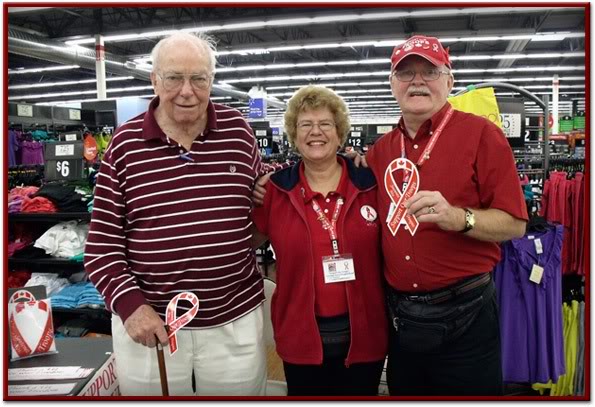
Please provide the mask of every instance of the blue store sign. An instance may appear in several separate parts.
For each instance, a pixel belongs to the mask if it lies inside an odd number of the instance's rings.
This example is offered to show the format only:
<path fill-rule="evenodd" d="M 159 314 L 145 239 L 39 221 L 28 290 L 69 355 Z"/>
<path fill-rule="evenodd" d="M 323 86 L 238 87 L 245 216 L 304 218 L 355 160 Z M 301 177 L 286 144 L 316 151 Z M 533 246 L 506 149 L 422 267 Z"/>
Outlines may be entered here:
<path fill-rule="evenodd" d="M 266 103 L 265 99 L 261 98 L 251 98 L 249 101 L 249 116 L 247 116 L 251 119 L 259 119 L 266 118 Z"/>

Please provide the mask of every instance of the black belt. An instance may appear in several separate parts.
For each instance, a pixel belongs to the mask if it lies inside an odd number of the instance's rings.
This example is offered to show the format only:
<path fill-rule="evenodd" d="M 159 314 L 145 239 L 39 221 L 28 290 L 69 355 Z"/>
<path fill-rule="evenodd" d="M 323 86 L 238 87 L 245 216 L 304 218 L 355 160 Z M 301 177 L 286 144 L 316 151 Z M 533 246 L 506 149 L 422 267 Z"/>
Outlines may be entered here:
<path fill-rule="evenodd" d="M 403 299 L 408 301 L 421 302 L 432 304 L 442 303 L 474 289 L 487 285 L 491 280 L 491 273 L 486 273 L 468 279 L 461 283 L 435 292 L 424 294 L 405 294 L 397 292 L 396 293 L 400 299 Z"/>

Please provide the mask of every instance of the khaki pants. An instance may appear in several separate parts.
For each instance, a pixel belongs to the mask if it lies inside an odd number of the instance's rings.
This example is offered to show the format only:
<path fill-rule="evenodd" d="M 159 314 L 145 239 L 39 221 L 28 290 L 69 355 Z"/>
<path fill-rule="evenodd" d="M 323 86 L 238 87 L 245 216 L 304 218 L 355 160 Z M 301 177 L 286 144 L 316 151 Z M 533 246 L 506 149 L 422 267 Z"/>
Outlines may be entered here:
<path fill-rule="evenodd" d="M 263 305 L 240 318 L 221 327 L 205 329 L 183 329 L 177 332 L 178 350 L 172 357 L 169 353 L 169 346 L 164 349 L 170 396 L 214 395 L 251 396 L 265 395 L 266 385 L 266 356 L 263 338 Z M 162 395 L 156 350 L 136 343 L 128 335 L 118 315 L 112 315 L 112 332 L 117 374 L 121 395 L 158 396 Z M 193 371 L 196 379 L 196 394 L 192 389 L 192 375 Z"/>

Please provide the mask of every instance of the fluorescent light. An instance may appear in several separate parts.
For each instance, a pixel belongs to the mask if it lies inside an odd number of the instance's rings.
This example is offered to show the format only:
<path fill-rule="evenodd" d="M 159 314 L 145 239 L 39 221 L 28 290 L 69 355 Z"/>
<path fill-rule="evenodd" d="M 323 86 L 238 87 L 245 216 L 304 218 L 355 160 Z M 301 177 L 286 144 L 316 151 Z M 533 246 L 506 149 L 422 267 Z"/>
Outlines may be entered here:
<path fill-rule="evenodd" d="M 446 44 L 454 42 L 489 42 L 506 41 L 525 40 L 546 42 L 547 41 L 560 41 L 567 38 L 580 38 L 585 37 L 585 33 L 562 33 L 555 32 L 551 33 L 542 33 L 520 34 L 506 35 L 486 36 L 454 37 L 439 37 L 439 41 L 443 44 Z M 392 47 L 404 43 L 405 40 L 395 40 L 388 40 L 378 41 L 372 45 L 376 47 Z"/>
<path fill-rule="evenodd" d="M 516 92 L 505 92 L 499 93 L 501 92 L 495 92 L 496 96 L 500 95 L 503 96 L 508 96 L 517 95 L 520 93 Z M 552 92 L 531 92 L 532 94 L 537 95 L 552 95 Z M 574 91 L 570 92 L 559 92 L 566 95 L 569 94 L 585 94 L 585 92 L 581 92 Z"/>
<path fill-rule="evenodd" d="M 586 56 L 584 52 L 570 52 L 568 53 L 546 53 L 524 54 L 512 54 L 490 55 L 472 55 L 454 56 L 450 56 L 451 61 L 464 60 L 492 60 L 515 59 L 557 59 L 561 58 L 582 57 Z"/>
<path fill-rule="evenodd" d="M 371 86 L 384 85 L 388 85 L 391 83 L 388 81 L 377 81 L 373 82 L 351 82 L 329 83 L 325 83 L 324 86 L 331 87 L 359 86 Z M 310 84 L 302 84 L 300 85 L 274 86 L 264 88 L 267 90 L 278 90 L 292 88 L 299 88 Z"/>
<path fill-rule="evenodd" d="M 93 94 L 97 93 L 97 90 L 90 90 L 86 91 L 62 92 L 40 94 L 33 94 L 16 96 L 8 97 L 8 100 L 22 100 L 26 99 L 47 98 L 55 97 L 72 96 L 86 94 Z M 107 93 L 122 92 L 128 92 L 133 91 L 153 89 L 152 86 L 135 86 L 135 87 L 107 89 Z"/>
<path fill-rule="evenodd" d="M 225 83 L 229 84 L 234 83 L 259 82 L 284 81 L 285 80 L 301 80 L 305 79 L 309 80 L 316 79 L 333 79 L 339 77 L 355 77 L 378 76 L 384 76 L 388 77 L 390 71 L 377 71 L 375 72 L 361 72 L 343 73 L 321 74 L 295 75 L 274 76 L 264 77 L 233 79 L 227 79 L 223 81 L 219 81 L 219 83 Z"/>
<path fill-rule="evenodd" d="M 245 56 L 248 55 L 259 55 L 268 54 L 274 52 L 287 52 L 291 51 L 312 49 L 345 48 L 370 46 L 379 47 L 392 47 L 404 43 L 406 39 L 391 39 L 385 40 L 349 42 L 341 42 L 310 44 L 301 44 L 282 46 L 245 49 L 221 50 L 216 52 L 216 56 L 232 55 L 232 54 Z M 503 36 L 480 36 L 439 38 L 442 43 L 458 42 L 481 42 L 510 41 L 522 39 L 528 39 L 532 41 L 554 41 L 566 38 L 581 38 L 586 34 L 577 32 L 575 33 L 551 33 L 529 34 L 519 34 Z M 150 55 L 135 59 L 135 62 L 142 63 L 146 63 L 151 62 Z"/>
<path fill-rule="evenodd" d="M 479 73 L 484 72 L 498 73 L 515 72 L 527 72 L 550 71 L 562 71 L 585 70 L 585 65 L 581 66 L 551 66 L 547 67 L 541 66 L 531 67 L 533 66 L 522 67 L 518 67 L 498 68 L 476 69 L 453 69 L 453 74 Z"/>
<path fill-rule="evenodd" d="M 86 102 L 109 101 L 119 100 L 133 98 L 152 98 L 156 95 L 151 94 L 147 94 L 147 95 L 125 96 L 107 98 L 103 99 L 96 98 L 84 99 L 80 99 L 63 101 L 45 102 L 35 103 L 35 105 L 56 105 L 73 103 Z"/>
<path fill-rule="evenodd" d="M 77 65 L 61 65 L 59 66 L 55 66 L 39 68 L 23 69 L 19 69 L 7 70 L 9 75 L 17 74 L 38 73 L 38 72 L 51 71 L 68 70 L 81 68 Z"/>
<path fill-rule="evenodd" d="M 226 67 L 217 69 L 217 73 L 222 73 L 253 70 L 272 70 L 292 68 L 303 68 L 327 66 L 342 66 L 359 65 L 382 64 L 389 64 L 390 60 L 387 58 L 379 58 L 377 59 L 349 60 L 335 61 L 328 61 L 300 63 L 283 63 L 277 64 L 255 65 L 250 65 L 235 67 Z"/>
<path fill-rule="evenodd" d="M 497 77 L 489 78 L 461 79 L 455 78 L 455 83 L 462 83 L 485 82 L 528 82 L 543 81 L 547 81 L 551 82 L 553 79 L 550 75 L 545 77 L 521 77 L 513 78 Z M 584 81 L 586 77 L 576 76 L 570 76 L 568 77 L 560 77 L 559 80 L 562 81 Z"/>
<path fill-rule="evenodd" d="M 322 74 L 288 75 L 252 77 L 245 78 L 220 80 L 218 84 L 249 83 L 253 82 L 256 83 L 282 81 L 307 80 L 322 79 L 322 80 L 329 79 L 343 78 L 360 77 L 381 76 L 388 77 L 390 71 L 359 72 Z M 553 79 L 550 77 L 544 77 L 540 78 L 492 78 L 488 79 L 484 78 L 478 79 L 455 79 L 455 82 L 485 82 L 489 80 L 498 81 L 514 81 L 549 80 Z M 560 80 L 584 80 L 584 77 L 567 77 L 564 79 L 560 78 Z"/>
<path fill-rule="evenodd" d="M 364 89 L 342 90 L 334 90 L 337 94 L 344 95 L 357 94 L 380 93 L 390 93 L 386 96 L 392 96 L 390 87 L 385 89 Z M 268 96 L 275 97 L 291 96 L 296 92 L 285 92 L 281 93 L 269 93 Z M 325 85 L 328 88 L 332 89 L 332 87 Z M 356 97 L 354 96 L 347 96 L 350 97 Z M 370 97 L 376 97 L 375 95 Z"/>
<path fill-rule="evenodd" d="M 97 79 L 89 79 L 87 80 L 71 81 L 55 82 L 41 83 L 21 85 L 16 85 L 8 86 L 9 91 L 10 90 L 50 87 L 65 86 L 82 84 L 93 83 L 97 83 Z M 106 78 L 106 81 L 113 81 L 132 80 L 136 78 L 129 76 L 126 77 L 120 77 Z"/>
<path fill-rule="evenodd" d="M 243 31 L 241 30 L 282 26 L 282 27 L 317 24 L 327 24 L 331 22 L 374 21 L 407 18 L 432 18 L 444 16 L 453 16 L 477 14 L 518 13 L 542 13 L 544 9 L 540 7 L 486 7 L 483 8 L 426 9 L 413 11 L 391 11 L 387 9 L 366 13 L 328 14 L 311 17 L 301 17 L 238 22 L 208 26 L 183 28 L 182 31 L 191 32 Z M 175 30 L 162 30 L 158 31 L 103 36 L 104 42 L 152 38 L 166 36 Z M 83 38 L 79 39 L 66 41 L 67 44 L 95 44 L 95 38 Z M 580 7 L 561 7 L 552 9 L 553 12 L 561 12 L 567 10 L 585 10 Z"/>

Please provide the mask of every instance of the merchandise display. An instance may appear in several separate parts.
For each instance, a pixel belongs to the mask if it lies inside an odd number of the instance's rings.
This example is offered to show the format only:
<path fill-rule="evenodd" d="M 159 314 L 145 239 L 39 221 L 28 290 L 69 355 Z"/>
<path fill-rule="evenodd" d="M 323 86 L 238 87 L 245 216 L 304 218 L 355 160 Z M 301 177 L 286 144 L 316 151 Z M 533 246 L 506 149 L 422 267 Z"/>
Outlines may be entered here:
<path fill-rule="evenodd" d="M 518 400 L 590 400 L 588 322 L 590 302 L 589 158 L 588 94 L 589 3 L 516 6 L 492 3 L 478 8 L 458 4 L 280 5 L 120 4 L 89 3 L 82 7 L 7 7 L 7 109 L 5 119 L 6 296 L 7 401 L 38 395 L 40 399 L 121 396 L 141 382 L 154 394 L 200 396 L 203 383 L 219 384 L 216 368 L 201 377 L 202 362 L 223 349 L 230 364 L 253 364 L 235 384 L 248 387 L 260 380 L 263 391 L 248 388 L 249 395 L 292 396 L 295 377 L 318 377 L 306 368 L 326 365 L 336 349 L 339 369 L 375 363 L 374 376 L 384 362 L 377 394 L 365 400 L 395 398 L 396 355 L 412 365 L 416 351 L 435 370 L 465 332 L 491 332 L 482 325 L 500 321 L 500 347 L 489 344 L 468 358 L 485 359 L 485 371 L 501 365 L 503 397 Z M 330 109 L 335 120 L 314 115 L 286 129 L 291 96 L 309 84 L 329 88 L 347 105 L 344 144 L 335 148 L 330 133 L 342 131 L 339 114 Z M 213 39 L 214 60 L 188 53 L 164 61 L 156 44 L 176 30 Z M 329 144 L 342 167 L 328 196 L 307 186 L 312 181 L 296 163 L 327 154 Z M 509 240 L 483 238 L 482 213 L 496 209 L 515 221 L 528 219 L 525 236 Z M 419 190 L 439 194 L 442 200 L 412 215 L 402 204 Z M 444 228 L 425 216 L 439 216 L 442 201 L 460 212 L 460 228 Z M 447 385 L 420 377 L 420 398 L 427 397 Z M 443 96 L 449 102 L 426 118 L 426 109 L 433 109 L 443 80 L 452 85 Z M 253 192 L 262 178 L 269 179 L 262 209 Z M 139 371 L 139 378 L 117 376 L 118 348 L 128 372 Z M 491 285 L 480 297 L 492 306 L 473 300 L 476 308 L 462 308 L 463 301 Z M 338 251 L 337 223 L 352 245 Z M 333 249 L 334 257 L 312 247 L 322 242 Z M 150 346 L 151 357 L 142 360 L 140 346 Z M 379 285 L 368 278 L 372 269 L 382 276 Z M 199 348 L 212 337 L 220 348 Z M 359 163 L 370 168 L 369 179 L 360 174 Z M 412 129 L 407 115 L 423 117 Z M 263 347 L 258 340 L 264 307 Z M 266 365 L 254 361 L 266 348 Z M 300 144 L 290 137 L 299 130 L 304 134 Z M 236 380 L 231 366 L 226 379 Z M 302 211 L 302 202 L 316 202 Z M 386 318 L 375 310 L 386 308 Z"/>

